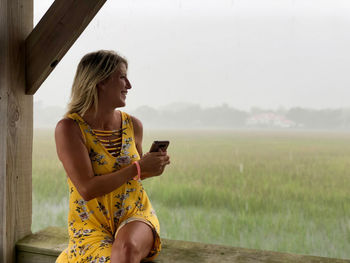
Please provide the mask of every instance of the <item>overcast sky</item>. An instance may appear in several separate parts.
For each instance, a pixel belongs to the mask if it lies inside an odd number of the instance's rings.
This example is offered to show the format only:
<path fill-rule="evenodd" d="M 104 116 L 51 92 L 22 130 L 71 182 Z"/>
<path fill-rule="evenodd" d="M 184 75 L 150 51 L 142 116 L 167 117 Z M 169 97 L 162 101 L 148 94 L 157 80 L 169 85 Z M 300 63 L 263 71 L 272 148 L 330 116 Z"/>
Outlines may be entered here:
<path fill-rule="evenodd" d="M 350 1 L 345 0 L 108 0 L 90 24 L 34 96 L 34 101 L 41 101 L 46 105 L 65 106 L 68 101 L 72 82 L 77 65 L 81 57 L 86 53 L 100 49 L 114 49 L 129 60 L 129 78 L 133 86 L 127 97 L 127 109 L 134 109 L 142 105 L 157 107 L 176 102 L 189 102 L 199 104 L 204 107 L 221 105 L 225 103 L 232 107 L 247 110 L 254 106 L 275 109 L 281 106 L 288 108 L 298 106 L 312 108 L 327 108 L 350 107 Z M 34 0 L 35 25 L 54 0 Z"/>

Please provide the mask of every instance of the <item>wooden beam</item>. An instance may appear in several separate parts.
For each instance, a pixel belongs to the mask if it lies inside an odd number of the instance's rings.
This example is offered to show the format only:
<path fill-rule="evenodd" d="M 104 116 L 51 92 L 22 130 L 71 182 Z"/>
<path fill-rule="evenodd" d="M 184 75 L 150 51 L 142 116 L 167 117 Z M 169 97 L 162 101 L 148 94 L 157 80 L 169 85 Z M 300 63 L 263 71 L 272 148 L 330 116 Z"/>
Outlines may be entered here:
<path fill-rule="evenodd" d="M 43 82 L 74 43 L 106 1 L 107 0 L 55 0 L 55 1 L 31 33 L 26 40 L 26 68 L 27 94 L 34 94 Z"/>
<path fill-rule="evenodd" d="M 24 46 L 25 40 L 33 28 L 33 0 L 0 0 L 0 56 L 1 60 L 0 67 L 0 262 L 10 263 L 15 261 L 15 245 L 16 241 L 31 233 L 32 189 L 31 185 L 32 161 L 33 113 L 33 96 L 25 95 L 25 51 Z"/>

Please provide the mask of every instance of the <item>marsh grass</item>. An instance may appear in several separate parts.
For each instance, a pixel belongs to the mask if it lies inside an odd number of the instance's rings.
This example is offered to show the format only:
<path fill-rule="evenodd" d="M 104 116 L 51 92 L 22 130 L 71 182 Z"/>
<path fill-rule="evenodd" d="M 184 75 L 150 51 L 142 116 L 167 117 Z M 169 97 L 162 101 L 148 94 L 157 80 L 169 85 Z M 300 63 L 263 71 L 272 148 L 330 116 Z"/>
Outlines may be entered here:
<path fill-rule="evenodd" d="M 345 133 L 286 131 L 195 131 L 147 131 L 144 137 L 144 153 L 148 150 L 153 139 L 169 139 L 171 143 L 169 149 L 172 163 L 162 177 L 145 180 L 143 183 L 160 219 L 162 238 L 207 242 L 242 247 L 341 258 L 350 258 L 350 135 Z M 49 225 L 66 226 L 68 205 L 68 191 L 64 171 L 56 156 L 52 130 L 35 130 L 33 160 L 33 221 L 32 230 L 36 231 Z"/>

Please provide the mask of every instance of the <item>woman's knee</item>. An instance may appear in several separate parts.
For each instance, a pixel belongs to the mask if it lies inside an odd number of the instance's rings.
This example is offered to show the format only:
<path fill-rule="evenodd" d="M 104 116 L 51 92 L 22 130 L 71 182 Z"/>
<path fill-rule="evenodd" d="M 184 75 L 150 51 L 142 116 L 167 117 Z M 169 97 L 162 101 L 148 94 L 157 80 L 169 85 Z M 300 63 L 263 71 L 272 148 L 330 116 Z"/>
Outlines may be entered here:
<path fill-rule="evenodd" d="M 142 258 L 142 252 L 140 248 L 137 243 L 134 240 L 130 239 L 126 239 L 128 240 L 116 241 L 116 244 L 113 245 L 112 250 L 112 254 L 111 256 L 112 262 L 139 262 Z"/>

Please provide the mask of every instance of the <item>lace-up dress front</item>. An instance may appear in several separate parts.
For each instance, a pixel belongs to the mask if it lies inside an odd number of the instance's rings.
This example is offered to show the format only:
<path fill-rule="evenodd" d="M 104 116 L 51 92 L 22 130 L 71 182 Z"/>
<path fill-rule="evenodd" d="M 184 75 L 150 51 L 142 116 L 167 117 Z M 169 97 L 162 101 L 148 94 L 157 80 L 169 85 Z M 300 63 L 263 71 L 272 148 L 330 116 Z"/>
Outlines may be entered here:
<path fill-rule="evenodd" d="M 95 135 L 99 138 L 99 140 L 101 143 L 112 156 L 117 157 L 119 156 L 121 149 L 122 143 L 121 138 L 122 140 L 122 129 L 118 130 L 108 131 L 100 130 L 96 130 L 94 129 L 93 131 Z"/>
<path fill-rule="evenodd" d="M 151 260 L 156 257 L 161 248 L 159 232 L 159 223 L 156 214 L 142 185 L 141 181 L 130 180 L 120 187 L 105 195 L 93 199 L 89 201 L 84 201 L 69 178 L 67 178 L 70 193 L 68 223 L 69 241 L 68 248 L 61 253 L 56 262 L 60 263 L 63 262 L 78 263 L 88 262 L 97 263 L 110 262 L 111 250 L 114 239 L 117 235 L 118 230 L 127 223 L 136 220 L 142 221 L 147 224 L 152 228 L 154 235 L 154 245 L 147 259 Z M 135 161 L 140 159 L 135 143 L 134 132 L 131 117 L 127 114 L 121 111 L 122 121 L 122 126 L 121 130 L 111 131 L 92 130 L 88 124 L 76 113 L 70 114 L 68 117 L 72 119 L 79 125 L 89 153 L 95 176 L 102 176 L 132 164 Z"/>

